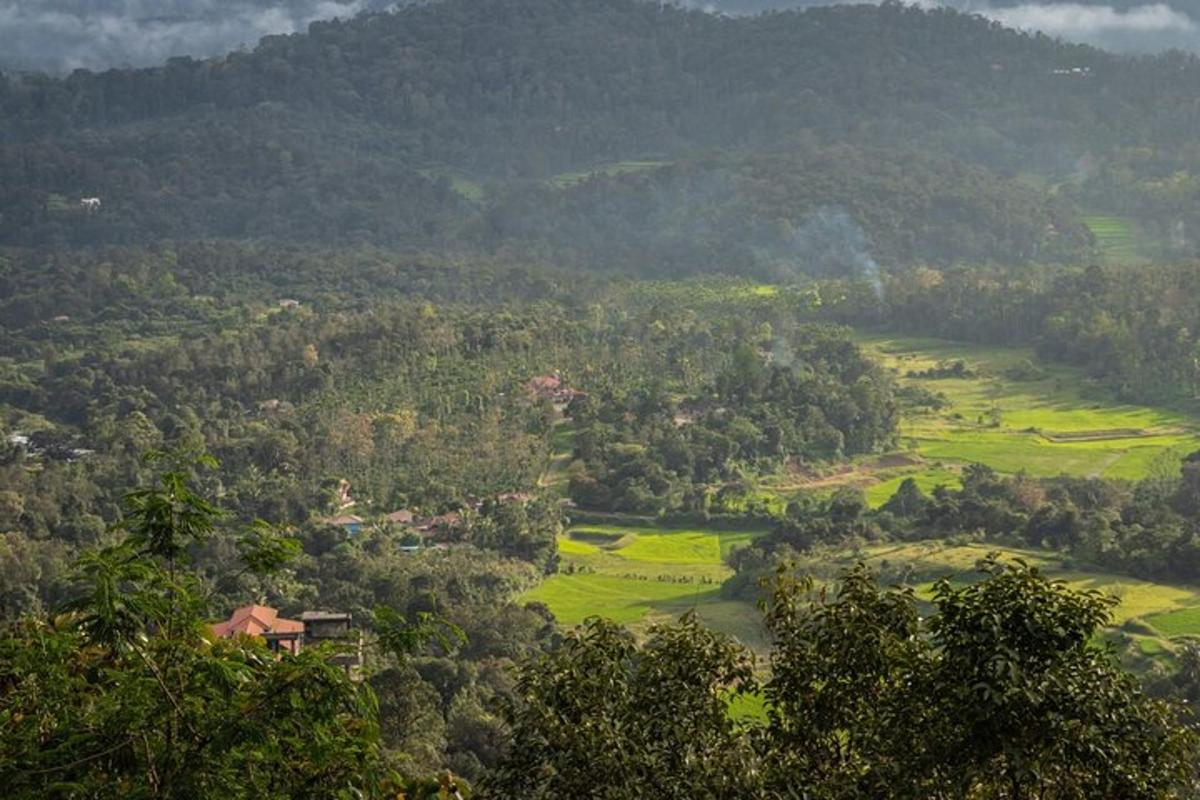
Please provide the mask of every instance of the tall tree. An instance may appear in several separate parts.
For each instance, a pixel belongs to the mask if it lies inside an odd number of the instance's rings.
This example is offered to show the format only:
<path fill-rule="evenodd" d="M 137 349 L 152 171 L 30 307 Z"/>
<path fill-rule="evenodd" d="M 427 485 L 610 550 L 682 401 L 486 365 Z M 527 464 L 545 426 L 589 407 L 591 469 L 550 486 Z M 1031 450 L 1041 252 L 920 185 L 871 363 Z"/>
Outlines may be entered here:
<path fill-rule="evenodd" d="M 255 641 L 212 639 L 201 584 L 186 568 L 188 549 L 213 531 L 219 511 L 191 489 L 185 472 L 169 471 L 152 487 L 129 494 L 121 543 L 85 553 L 76 566 L 81 592 L 60 615 L 19 619 L 0 629 L 0 783 L 7 798 L 116 797 L 177 798 L 345 797 L 377 792 L 381 779 L 374 695 L 331 662 L 324 648 L 278 659 Z M 243 537 L 245 569 L 259 572 L 278 567 L 294 549 L 259 526 Z"/>

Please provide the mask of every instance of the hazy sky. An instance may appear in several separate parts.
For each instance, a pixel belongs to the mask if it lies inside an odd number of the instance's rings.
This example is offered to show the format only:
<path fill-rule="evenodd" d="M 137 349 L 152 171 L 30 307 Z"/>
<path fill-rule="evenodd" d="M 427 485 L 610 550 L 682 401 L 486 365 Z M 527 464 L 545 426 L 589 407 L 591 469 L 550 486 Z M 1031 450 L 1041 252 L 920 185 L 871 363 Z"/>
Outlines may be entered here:
<path fill-rule="evenodd" d="M 388 8 L 395 0 L 0 0 L 0 68 L 37 69 L 60 72 L 80 67 L 100 69 L 112 66 L 142 66 L 160 63 L 172 55 L 208 56 L 255 44 L 264 35 L 304 30 L 312 20 L 350 16 L 365 8 Z M 942 4 L 977 12 L 1010 26 L 1126 52 L 1152 52 L 1174 47 L 1200 51 L 1200 0 L 1172 0 L 1168 3 L 1106 5 L 1093 3 L 1055 2 L 1006 3 L 995 0 L 917 0 L 920 5 Z M 765 8 L 823 4 L 817 0 L 684 0 L 685 5 L 730 13 L 759 11 Z"/>
<path fill-rule="evenodd" d="M 0 67 L 67 71 L 79 67 L 97 69 L 113 66 L 142 66 L 160 63 L 175 55 L 209 56 L 224 53 L 242 46 L 252 47 L 265 35 L 301 31 L 313 20 L 350 16 L 367 7 L 385 7 L 385 0 L 0 0 Z"/>

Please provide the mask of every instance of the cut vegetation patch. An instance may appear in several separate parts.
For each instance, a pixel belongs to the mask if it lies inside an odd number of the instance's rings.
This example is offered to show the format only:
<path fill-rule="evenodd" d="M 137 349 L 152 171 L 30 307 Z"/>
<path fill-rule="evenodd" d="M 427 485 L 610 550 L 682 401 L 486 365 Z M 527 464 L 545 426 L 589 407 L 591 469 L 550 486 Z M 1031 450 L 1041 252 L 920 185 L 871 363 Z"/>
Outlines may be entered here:
<path fill-rule="evenodd" d="M 658 161 L 623 161 L 600 165 L 589 170 L 561 173 L 549 179 L 549 183 L 558 188 L 568 188 L 586 181 L 594 177 L 602 176 L 609 177 L 653 170 L 668 166 L 672 162 Z"/>

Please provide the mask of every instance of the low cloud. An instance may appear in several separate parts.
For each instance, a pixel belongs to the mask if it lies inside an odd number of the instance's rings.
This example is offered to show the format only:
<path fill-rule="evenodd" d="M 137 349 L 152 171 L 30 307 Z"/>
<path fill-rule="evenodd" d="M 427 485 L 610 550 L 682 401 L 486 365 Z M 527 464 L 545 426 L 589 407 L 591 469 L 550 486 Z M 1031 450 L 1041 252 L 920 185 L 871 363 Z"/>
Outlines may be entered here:
<path fill-rule="evenodd" d="M 1119 6 L 1071 2 L 1024 2 L 1013 4 L 998 0 L 904 0 L 911 4 L 926 8 L 946 7 L 977 14 L 997 21 L 1006 26 L 1027 31 L 1038 31 L 1067 41 L 1089 44 L 1119 53 L 1148 53 L 1161 52 L 1172 48 L 1200 52 L 1200 3 L 1196 0 L 1176 0 L 1129 6 Z M 773 8 L 798 8 L 860 2 L 865 0 L 679 0 L 684 6 L 730 14 L 756 13 Z"/>
<path fill-rule="evenodd" d="M 1175 49 L 1200 51 L 1200 24 L 1187 12 L 1163 3 L 1157 3 L 1121 8 L 1105 5 L 1089 5 L 1073 2 L 1044 4 L 1026 3 L 1010 6 L 988 4 L 980 6 L 969 4 L 960 7 L 964 10 L 980 14 L 1015 29 L 1040 32 L 1068 41 L 1088 44 L 1119 53 L 1152 53 Z M 952 0 L 946 5 L 955 5 Z"/>
<path fill-rule="evenodd" d="M 382 5 L 378 0 L 37 0 L 0 0 L 0 42 L 4 42 L 0 68 L 64 72 L 78 68 L 101 69 L 117 66 L 147 66 L 161 63 L 172 56 L 189 55 L 197 57 L 219 55 L 241 47 L 253 47 L 262 36 L 302 31 L 315 20 L 352 16 L 360 11 Z"/>
<path fill-rule="evenodd" d="M 262 36 L 303 31 L 313 21 L 354 15 L 365 10 L 377 10 L 393 6 L 397 0 L 0 0 L 0 69 L 37 70 L 60 73 L 79 68 L 98 70 L 111 67 L 156 65 L 175 55 L 205 57 L 223 54 L 241 47 L 253 47 Z M 1150 53 L 1175 48 L 1200 52 L 1200 0 L 1175 0 L 1124 7 L 1067 2 L 1005 4 L 1002 0 L 911 0 L 925 7 L 944 6 L 985 16 L 1013 28 L 1034 31 L 1119 52 Z M 843 0 L 676 0 L 679 5 L 727 14 L 757 13 L 770 8 L 791 8 L 833 4 Z"/>
<path fill-rule="evenodd" d="M 1056 3 L 1047 5 L 1025 4 L 1009 7 L 993 7 L 981 9 L 980 13 L 1013 28 L 1038 31 L 1066 38 L 1092 37 L 1116 34 L 1181 33 L 1196 33 L 1197 25 L 1187 14 L 1160 3 L 1133 7 L 1123 10 L 1108 6 L 1085 5 L 1076 3 Z"/>

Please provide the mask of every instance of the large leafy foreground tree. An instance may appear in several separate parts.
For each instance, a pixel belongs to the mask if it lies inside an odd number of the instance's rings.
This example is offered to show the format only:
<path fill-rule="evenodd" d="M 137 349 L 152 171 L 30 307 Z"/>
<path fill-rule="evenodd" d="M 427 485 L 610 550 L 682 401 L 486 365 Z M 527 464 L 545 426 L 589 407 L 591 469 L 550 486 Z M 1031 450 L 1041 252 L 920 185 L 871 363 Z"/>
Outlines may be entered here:
<path fill-rule="evenodd" d="M 1096 641 L 1113 601 L 1094 593 L 1073 591 L 1021 563 L 1002 565 L 990 559 L 982 564 L 983 579 L 970 585 L 937 584 L 932 614 L 923 620 L 912 592 L 881 589 L 864 566 L 848 571 L 831 591 L 783 574 L 776 580 L 765 620 L 773 636 L 770 677 L 757 685 L 748 653 L 691 620 L 655 630 L 641 647 L 609 622 L 590 621 L 545 658 L 525 668 L 510 717 L 513 727 L 510 755 L 484 790 L 497 798 L 892 798 L 1117 799 L 1196 797 L 1196 736 L 1176 710 L 1146 697 Z M 737 725 L 726 712 L 726 702 L 734 695 L 762 696 L 766 720 Z"/>
<path fill-rule="evenodd" d="M 202 587 L 185 566 L 188 546 L 211 535 L 219 512 L 189 488 L 184 472 L 168 472 L 155 487 L 130 494 L 122 542 L 88 554 L 78 563 L 81 596 L 58 616 L 10 621 L 0 631 L 0 795 L 9 798 L 237 798 L 356 797 L 375 794 L 380 788 L 379 745 L 373 693 L 328 662 L 328 654 L 315 649 L 281 660 L 251 641 L 213 640 L 207 624 Z M 289 545 L 259 526 L 243 536 L 243 562 L 247 571 L 268 572 L 288 557 Z"/>

